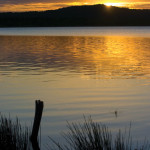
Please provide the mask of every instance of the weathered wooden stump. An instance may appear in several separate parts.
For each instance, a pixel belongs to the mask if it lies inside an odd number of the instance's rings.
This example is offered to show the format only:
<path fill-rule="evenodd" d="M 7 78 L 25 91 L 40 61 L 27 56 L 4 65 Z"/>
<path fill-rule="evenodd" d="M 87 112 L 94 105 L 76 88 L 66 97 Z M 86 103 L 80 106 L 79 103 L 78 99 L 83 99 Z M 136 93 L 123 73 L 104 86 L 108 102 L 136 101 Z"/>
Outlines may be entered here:
<path fill-rule="evenodd" d="M 35 102 L 35 114 L 33 126 L 32 131 L 32 133 L 30 137 L 30 140 L 32 144 L 33 150 L 40 150 L 37 138 L 38 136 L 39 129 L 42 116 L 43 109 L 44 105 L 43 101 L 37 100 Z"/>

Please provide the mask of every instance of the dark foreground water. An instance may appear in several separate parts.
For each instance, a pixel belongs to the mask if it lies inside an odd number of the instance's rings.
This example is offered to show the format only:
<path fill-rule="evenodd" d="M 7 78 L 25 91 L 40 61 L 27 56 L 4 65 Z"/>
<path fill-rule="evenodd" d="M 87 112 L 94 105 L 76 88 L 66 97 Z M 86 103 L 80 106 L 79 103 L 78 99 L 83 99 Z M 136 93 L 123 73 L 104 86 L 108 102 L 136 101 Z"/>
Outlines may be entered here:
<path fill-rule="evenodd" d="M 93 28 L 88 28 L 1 28 L 0 33 L 0 111 L 4 114 L 8 115 L 10 113 L 12 117 L 18 116 L 22 122 L 31 125 L 34 115 L 34 100 L 39 99 L 43 100 L 45 105 L 41 126 L 42 142 L 43 150 L 45 144 L 48 140 L 48 136 L 61 140 L 59 133 L 66 130 L 66 121 L 74 121 L 79 122 L 83 120 L 83 114 L 87 116 L 91 115 L 94 121 L 105 123 L 115 132 L 115 130 L 128 128 L 131 121 L 132 126 L 132 131 L 133 137 L 138 140 L 144 139 L 145 137 L 150 138 L 150 51 L 150 27 L 125 27 Z"/>

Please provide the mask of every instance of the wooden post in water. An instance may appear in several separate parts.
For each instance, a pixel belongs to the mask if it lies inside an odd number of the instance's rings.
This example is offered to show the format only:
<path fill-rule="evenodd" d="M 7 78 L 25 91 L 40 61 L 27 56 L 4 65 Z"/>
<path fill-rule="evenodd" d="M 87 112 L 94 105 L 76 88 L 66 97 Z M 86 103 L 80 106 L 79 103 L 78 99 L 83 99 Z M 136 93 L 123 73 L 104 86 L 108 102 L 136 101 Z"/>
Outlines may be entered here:
<path fill-rule="evenodd" d="M 32 144 L 33 150 L 40 150 L 37 138 L 38 137 L 38 133 L 39 129 L 42 116 L 43 109 L 44 105 L 43 101 L 37 100 L 35 102 L 35 114 L 34 121 L 33 125 L 32 132 L 30 139 L 30 140 Z"/>

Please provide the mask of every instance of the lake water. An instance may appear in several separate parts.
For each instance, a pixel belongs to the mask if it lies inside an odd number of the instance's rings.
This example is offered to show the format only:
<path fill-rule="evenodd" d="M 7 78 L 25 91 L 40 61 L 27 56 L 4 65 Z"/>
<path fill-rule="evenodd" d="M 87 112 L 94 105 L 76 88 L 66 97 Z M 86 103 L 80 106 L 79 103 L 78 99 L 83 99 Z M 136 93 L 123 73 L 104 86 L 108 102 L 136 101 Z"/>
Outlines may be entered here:
<path fill-rule="evenodd" d="M 144 140 L 145 137 L 150 138 L 150 27 L 93 27 L 81 28 L 0 28 L 0 111 L 7 116 L 10 113 L 12 117 L 18 116 L 23 123 L 32 124 L 34 115 L 34 100 L 39 99 L 44 101 L 44 111 L 41 125 L 42 143 L 43 150 L 49 135 L 56 140 L 62 140 L 59 133 L 66 130 L 66 121 L 72 122 L 82 122 L 83 118 L 83 114 L 87 116 L 91 115 L 94 121 L 105 123 L 113 131 L 128 128 L 130 123 L 132 124 L 132 136 L 137 140 Z M 117 110 L 117 116 L 114 114 Z"/>

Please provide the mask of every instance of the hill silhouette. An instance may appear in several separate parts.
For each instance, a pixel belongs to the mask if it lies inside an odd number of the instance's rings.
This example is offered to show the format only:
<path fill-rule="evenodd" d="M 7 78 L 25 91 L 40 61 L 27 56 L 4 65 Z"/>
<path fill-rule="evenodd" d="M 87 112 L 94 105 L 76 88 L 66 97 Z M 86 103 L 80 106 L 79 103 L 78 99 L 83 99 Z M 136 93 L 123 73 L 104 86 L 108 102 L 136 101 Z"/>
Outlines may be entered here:
<path fill-rule="evenodd" d="M 10 12 L 6 13 L 0 13 L 0 27 L 37 27 L 68 26 L 149 26 L 150 24 L 150 10 L 143 10 L 133 9 L 114 7 L 115 6 L 108 7 L 102 4 L 101 4 L 96 5 L 75 6 L 64 8 L 63 8 L 55 10 L 51 10 L 39 12 L 18 12 L 14 13 Z"/>

